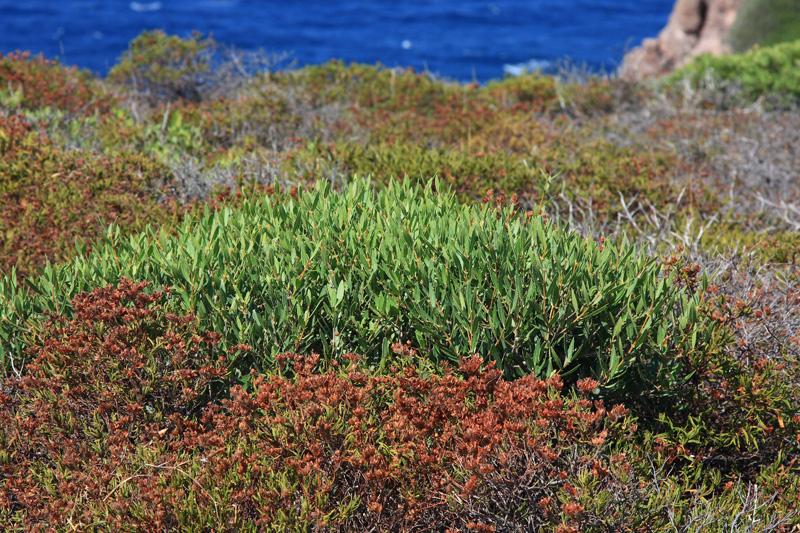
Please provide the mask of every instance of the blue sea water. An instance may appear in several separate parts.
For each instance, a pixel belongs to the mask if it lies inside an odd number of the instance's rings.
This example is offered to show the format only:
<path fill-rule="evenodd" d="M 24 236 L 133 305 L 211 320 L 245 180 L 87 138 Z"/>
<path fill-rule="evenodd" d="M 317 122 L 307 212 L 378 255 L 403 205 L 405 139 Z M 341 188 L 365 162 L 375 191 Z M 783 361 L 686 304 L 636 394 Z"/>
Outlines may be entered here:
<path fill-rule="evenodd" d="M 597 71 L 614 69 L 627 49 L 656 34 L 665 24 L 674 0 L 333 0 L 137 0 L 0 0 L 0 52 L 28 50 L 102 73 L 112 66 L 132 38 L 145 29 L 159 28 L 182 35 L 194 30 L 212 33 L 218 41 L 241 48 L 290 53 L 298 64 L 320 63 L 333 58 L 394 66 L 410 66 L 453 79 L 483 81 L 532 67 L 550 66 L 565 61 Z"/>

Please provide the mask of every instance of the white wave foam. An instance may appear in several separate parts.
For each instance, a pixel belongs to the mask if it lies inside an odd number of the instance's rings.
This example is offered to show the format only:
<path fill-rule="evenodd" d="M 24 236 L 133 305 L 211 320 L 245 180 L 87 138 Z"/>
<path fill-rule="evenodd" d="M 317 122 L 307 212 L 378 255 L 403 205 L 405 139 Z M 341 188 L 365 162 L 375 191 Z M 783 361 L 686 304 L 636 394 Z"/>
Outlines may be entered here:
<path fill-rule="evenodd" d="M 512 64 L 505 64 L 503 67 L 504 74 L 512 76 L 518 76 L 529 73 L 536 72 L 540 72 L 550 67 L 551 63 L 546 60 L 531 59 L 531 60 L 522 63 Z"/>
<path fill-rule="evenodd" d="M 129 6 L 132 11 L 140 13 L 147 12 L 154 12 L 158 11 L 162 9 L 162 3 L 158 1 L 152 2 L 140 2 L 134 1 L 130 2 Z"/>

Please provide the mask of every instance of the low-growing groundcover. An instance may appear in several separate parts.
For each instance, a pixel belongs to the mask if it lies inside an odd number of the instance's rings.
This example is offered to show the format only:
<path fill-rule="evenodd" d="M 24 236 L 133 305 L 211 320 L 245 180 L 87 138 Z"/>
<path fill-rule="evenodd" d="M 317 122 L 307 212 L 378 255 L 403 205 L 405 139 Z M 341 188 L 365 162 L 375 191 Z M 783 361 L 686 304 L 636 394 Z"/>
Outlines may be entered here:
<path fill-rule="evenodd" d="M 394 181 L 378 191 L 367 181 L 355 181 L 338 193 L 322 182 L 312 190 L 254 198 L 234 208 L 226 207 L 187 221 L 174 231 L 153 229 L 126 238 L 112 231 L 106 243 L 64 265 L 48 266 L 40 276 L 21 284 L 8 277 L 0 290 L 3 307 L 0 326 L 6 369 L 22 367 L 25 346 L 35 340 L 36 323 L 45 312 L 64 312 L 75 293 L 118 281 L 122 277 L 147 280 L 172 288 L 179 297 L 177 309 L 197 315 L 203 325 L 222 334 L 227 346 L 243 342 L 255 346 L 260 358 L 230 362 L 238 370 L 271 368 L 271 356 L 282 352 L 319 353 L 326 359 L 353 352 L 366 356 L 373 365 L 384 366 L 391 361 L 391 343 L 410 342 L 435 362 L 456 362 L 459 355 L 476 353 L 496 362 L 509 378 L 532 373 L 545 379 L 557 371 L 569 380 L 593 376 L 608 391 L 640 399 L 671 391 L 682 378 L 682 363 L 714 342 L 715 327 L 698 312 L 698 296 L 662 275 L 661 265 L 625 244 L 598 243 L 516 210 L 460 204 L 453 195 Z"/>
<path fill-rule="evenodd" d="M 78 239 L 90 244 L 105 233 L 108 224 L 113 222 L 130 230 L 140 229 L 147 223 L 165 223 L 177 219 L 182 207 L 158 201 L 160 184 L 171 181 L 170 170 L 141 153 L 121 152 L 110 155 L 61 149 L 45 133 L 38 131 L 20 114 L 6 118 L 0 115 L 0 202 L 4 207 L 0 217 L 0 269 L 7 272 L 14 268 L 20 276 L 35 272 L 48 261 L 60 261 L 72 254 Z"/>
<path fill-rule="evenodd" d="M 78 295 L 72 302 L 73 317 L 56 316 L 46 324 L 24 377 L 5 377 L 0 390 L 0 521 L 6 530 L 71 529 L 155 530 L 386 531 L 448 530 L 473 531 L 673 531 L 680 523 L 687 530 L 787 530 L 797 504 L 798 478 L 778 467 L 765 472 L 761 492 L 732 479 L 721 486 L 721 477 L 669 476 L 676 454 L 666 443 L 646 439 L 644 448 L 637 439 L 637 425 L 625 407 L 589 399 L 599 383 L 589 378 L 577 382 L 577 394 L 564 393 L 558 375 L 544 381 L 531 376 L 507 382 L 499 370 L 474 355 L 432 374 L 419 372 L 414 363 L 417 353 L 407 345 L 396 344 L 397 364 L 388 375 L 366 371 L 353 354 L 327 370 L 317 369 L 318 357 L 280 355 L 275 373 L 253 375 L 249 392 L 230 380 L 218 335 L 198 329 L 194 317 L 169 313 L 169 300 L 178 296 L 124 280 L 117 285 Z M 238 344 L 229 353 L 253 349 Z"/>
<path fill-rule="evenodd" d="M 0 97 L 4 91 L 12 92 L 23 108 L 32 109 L 50 107 L 78 114 L 85 114 L 110 108 L 114 99 L 89 72 L 67 67 L 56 61 L 47 59 L 41 56 L 32 56 L 27 51 L 0 55 L 0 78 L 3 82 L 3 86 L 0 90 Z"/>

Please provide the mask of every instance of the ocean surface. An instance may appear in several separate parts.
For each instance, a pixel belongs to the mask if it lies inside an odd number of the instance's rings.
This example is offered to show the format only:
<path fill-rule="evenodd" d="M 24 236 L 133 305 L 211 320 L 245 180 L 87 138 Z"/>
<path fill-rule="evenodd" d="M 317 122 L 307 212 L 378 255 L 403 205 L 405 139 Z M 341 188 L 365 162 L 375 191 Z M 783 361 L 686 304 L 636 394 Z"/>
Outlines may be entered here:
<path fill-rule="evenodd" d="M 334 58 L 393 66 L 409 66 L 451 79 L 484 81 L 533 68 L 553 69 L 564 62 L 596 71 L 613 71 L 627 49 L 637 45 L 644 37 L 653 36 L 665 25 L 674 0 L 498 0 L 493 2 L 470 0 L 326 0 L 284 1 L 227 0 L 0 0 L 0 52 L 25 49 L 105 74 L 133 38 L 145 29 L 160 28 L 183 36 L 194 30 L 212 34 L 218 41 L 244 49 L 257 49 L 290 54 L 297 64 L 319 63 Z"/>

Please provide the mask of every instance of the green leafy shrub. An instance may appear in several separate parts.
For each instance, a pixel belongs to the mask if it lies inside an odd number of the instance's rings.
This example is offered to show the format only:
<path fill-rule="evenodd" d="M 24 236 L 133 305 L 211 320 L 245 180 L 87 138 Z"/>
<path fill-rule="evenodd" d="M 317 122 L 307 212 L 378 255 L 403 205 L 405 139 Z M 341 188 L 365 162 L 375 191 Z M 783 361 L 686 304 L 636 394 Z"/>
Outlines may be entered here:
<path fill-rule="evenodd" d="M 154 102 L 170 101 L 179 99 L 200 100 L 205 83 L 212 69 L 212 58 L 215 42 L 210 38 L 205 38 L 197 33 L 186 39 L 166 34 L 160 29 L 143 33 L 131 42 L 127 51 L 109 73 L 108 79 L 113 82 L 128 85 Z"/>
<path fill-rule="evenodd" d="M 699 88 L 709 79 L 731 90 L 740 90 L 744 98 L 752 100 L 764 96 L 771 96 L 795 99 L 800 98 L 800 40 L 762 48 L 756 48 L 741 54 L 717 57 L 709 55 L 702 55 L 685 67 L 672 74 L 668 79 L 668 83 L 675 83 L 681 80 L 688 80 L 691 85 Z"/>
<path fill-rule="evenodd" d="M 729 39 L 736 51 L 743 52 L 756 45 L 767 46 L 800 39 L 800 0 L 744 0 L 738 12 L 735 23 L 731 30 Z"/>
<path fill-rule="evenodd" d="M 145 126 L 143 134 L 143 152 L 156 156 L 158 160 L 165 162 L 173 162 L 187 156 L 196 156 L 202 153 L 203 145 L 202 132 L 198 127 L 184 121 L 181 111 L 171 112 L 167 109 L 160 123 L 150 123 Z"/>
<path fill-rule="evenodd" d="M 626 245 L 599 244 L 536 219 L 525 222 L 515 211 L 459 204 L 454 197 L 395 183 L 376 193 L 368 182 L 358 181 L 336 194 L 323 184 L 294 198 L 281 196 L 245 201 L 238 209 L 224 208 L 184 223 L 174 231 L 152 230 L 126 238 L 112 231 L 108 243 L 65 265 L 47 267 L 41 276 L 29 281 L 29 290 L 10 279 L 3 280 L 0 335 L 4 352 L 19 359 L 41 312 L 62 311 L 75 293 L 129 276 L 173 286 L 184 311 L 195 312 L 205 324 L 224 335 L 228 343 L 247 342 L 268 356 L 287 351 L 320 353 L 327 358 L 351 352 L 365 354 L 374 365 L 389 361 L 391 341 L 410 341 L 435 361 L 454 361 L 462 353 L 478 353 L 497 362 L 509 377 L 532 373 L 545 377 L 559 371 L 570 379 L 593 375 L 611 392 L 656 393 L 680 378 L 680 360 L 705 344 L 709 332 L 696 312 L 697 297 L 683 293 L 661 276 L 659 265 Z M 269 358 L 255 362 L 262 368 L 270 366 Z"/>

